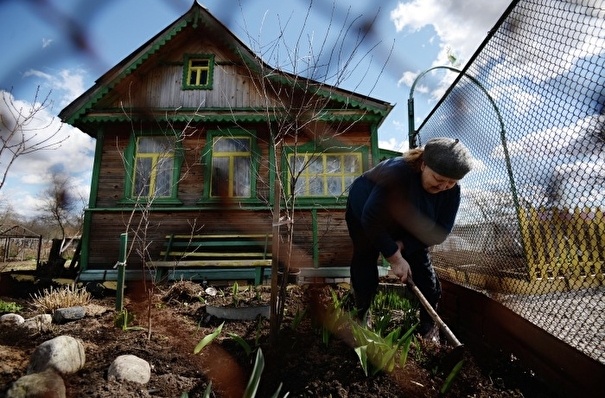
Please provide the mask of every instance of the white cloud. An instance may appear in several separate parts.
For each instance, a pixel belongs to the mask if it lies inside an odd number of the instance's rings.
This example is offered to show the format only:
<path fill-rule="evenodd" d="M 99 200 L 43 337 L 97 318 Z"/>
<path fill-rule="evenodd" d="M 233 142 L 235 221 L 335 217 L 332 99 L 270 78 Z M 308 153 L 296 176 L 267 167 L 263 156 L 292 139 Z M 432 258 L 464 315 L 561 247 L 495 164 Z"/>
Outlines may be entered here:
<path fill-rule="evenodd" d="M 432 27 L 436 33 L 436 38 L 439 44 L 440 50 L 431 65 L 427 65 L 426 69 L 432 66 L 441 65 L 450 65 L 450 55 L 454 55 L 458 62 L 463 63 L 471 57 L 508 6 L 511 0 L 495 0 L 487 2 L 483 0 L 461 0 L 453 1 L 431 0 L 413 0 L 411 1 L 398 3 L 397 7 L 391 11 L 390 17 L 397 31 L 408 34 L 415 33 L 427 27 Z M 432 99 L 439 98 L 455 77 L 448 73 L 435 93 L 431 95 Z M 417 76 L 418 72 L 406 71 L 398 83 L 411 85 L 410 76 Z"/>
<path fill-rule="evenodd" d="M 45 82 L 44 86 L 47 87 L 54 92 L 60 99 L 59 105 L 62 108 L 70 103 L 85 91 L 84 82 L 86 74 L 83 70 L 69 70 L 65 69 L 60 71 L 55 75 L 47 73 L 34 69 L 31 69 L 24 73 L 24 77 L 28 77 L 32 76 L 40 78 Z"/>
<path fill-rule="evenodd" d="M 592 115 L 585 118 L 579 119 L 569 126 L 555 127 L 531 133 L 518 140 L 508 144 L 508 150 L 511 156 L 528 156 L 532 158 L 553 158 L 569 156 L 582 156 L 588 158 L 596 153 L 598 157 L 602 156 L 603 142 L 598 142 L 598 138 L 592 136 L 595 131 L 600 131 L 605 125 L 605 115 Z M 503 158 L 505 154 L 501 145 L 493 149 L 492 156 L 496 158 Z"/>
<path fill-rule="evenodd" d="M 379 148 L 401 152 L 407 151 L 409 147 L 407 139 L 407 134 L 405 140 L 398 140 L 395 138 L 391 138 L 385 141 L 386 140 L 379 140 L 378 144 Z"/>
<path fill-rule="evenodd" d="M 9 177 L 2 189 L 0 198 L 11 205 L 20 214 L 27 217 L 33 216 L 39 203 L 38 195 L 45 189 L 53 172 L 67 173 L 72 177 L 77 193 L 87 199 L 94 155 L 95 144 L 92 138 L 71 126 L 64 124 L 55 116 L 50 108 L 45 108 L 37 111 L 34 119 L 27 125 L 26 132 L 29 136 L 35 136 L 36 140 L 53 137 L 49 140 L 60 144 L 52 149 L 35 151 L 31 153 L 19 156 L 10 167 L 8 175 Z M 32 104 L 26 101 L 14 99 L 9 92 L 0 91 L 0 93 L 14 109 L 20 109 L 27 112 L 32 108 Z M 0 173 L 4 172 L 8 159 L 5 154 L 5 158 L 0 158 Z M 7 115 L 6 102 L 2 101 L 0 105 L 0 114 Z"/>
<path fill-rule="evenodd" d="M 510 3 L 510 0 L 494 0 L 489 2 L 482 0 L 461 0 L 453 1 L 431 0 L 414 0 L 410 2 L 400 2 L 395 9 L 391 11 L 391 18 L 398 32 L 405 31 L 416 32 L 425 27 L 432 26 L 440 40 L 442 48 L 451 47 L 451 51 L 460 59 L 468 59 L 475 51 Z M 444 58 L 440 64 L 447 64 L 447 54 Z"/>
<path fill-rule="evenodd" d="M 407 86 L 411 87 L 414 81 L 417 77 L 420 74 L 416 72 L 406 71 L 406 73 L 405 71 L 400 79 L 399 78 L 398 85 L 399 85 L 403 84 Z"/>

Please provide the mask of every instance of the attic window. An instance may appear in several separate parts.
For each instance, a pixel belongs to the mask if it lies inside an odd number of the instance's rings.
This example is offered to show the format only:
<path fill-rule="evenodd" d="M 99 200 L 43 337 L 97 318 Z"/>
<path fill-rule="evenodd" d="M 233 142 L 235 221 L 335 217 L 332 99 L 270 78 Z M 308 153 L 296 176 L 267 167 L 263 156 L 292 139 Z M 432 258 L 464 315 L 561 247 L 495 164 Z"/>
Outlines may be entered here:
<path fill-rule="evenodd" d="M 197 54 L 186 54 L 184 61 L 183 88 L 186 89 L 212 89 L 212 84 L 214 60 L 214 55 Z"/>

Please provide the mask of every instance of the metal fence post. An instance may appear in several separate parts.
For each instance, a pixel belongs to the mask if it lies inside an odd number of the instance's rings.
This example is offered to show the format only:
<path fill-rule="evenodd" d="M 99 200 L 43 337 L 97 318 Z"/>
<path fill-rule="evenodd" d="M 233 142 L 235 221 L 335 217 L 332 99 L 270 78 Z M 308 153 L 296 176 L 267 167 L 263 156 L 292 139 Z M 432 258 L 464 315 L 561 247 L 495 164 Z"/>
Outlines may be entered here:
<path fill-rule="evenodd" d="M 116 307 L 115 305 L 116 311 L 123 311 L 123 303 L 125 279 L 126 254 L 127 242 L 127 233 L 122 233 L 120 236 L 120 246 L 119 257 L 118 261 L 116 265 L 118 270 L 117 275 Z"/>

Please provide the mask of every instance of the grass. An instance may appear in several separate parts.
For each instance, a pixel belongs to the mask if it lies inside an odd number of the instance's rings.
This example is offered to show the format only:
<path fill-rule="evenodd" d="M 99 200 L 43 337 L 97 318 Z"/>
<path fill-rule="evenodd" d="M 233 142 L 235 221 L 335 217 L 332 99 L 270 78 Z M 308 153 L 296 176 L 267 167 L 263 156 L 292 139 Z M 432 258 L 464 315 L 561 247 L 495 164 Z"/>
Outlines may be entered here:
<path fill-rule="evenodd" d="M 70 307 L 87 305 L 91 300 L 91 294 L 84 288 L 79 289 L 73 284 L 60 288 L 53 288 L 45 289 L 40 293 L 32 295 L 32 304 L 36 309 L 45 313 L 50 313 L 57 309 Z"/>

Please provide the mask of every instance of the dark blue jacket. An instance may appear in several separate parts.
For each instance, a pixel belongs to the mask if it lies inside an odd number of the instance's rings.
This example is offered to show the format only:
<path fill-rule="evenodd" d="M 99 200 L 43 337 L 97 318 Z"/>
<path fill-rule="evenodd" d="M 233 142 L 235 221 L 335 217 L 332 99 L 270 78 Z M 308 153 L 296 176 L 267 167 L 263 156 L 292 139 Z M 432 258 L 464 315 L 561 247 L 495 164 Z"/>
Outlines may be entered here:
<path fill-rule="evenodd" d="M 398 248 L 395 241 L 400 239 L 404 244 L 404 255 L 443 242 L 452 230 L 460 202 L 460 188 L 458 183 L 451 189 L 431 195 L 422 188 L 420 172 L 414 171 L 409 163 L 402 157 L 385 160 L 356 179 L 351 186 L 348 198 L 348 218 L 354 218 L 375 247 L 386 257 L 393 255 Z"/>

